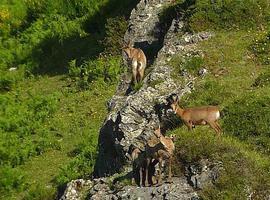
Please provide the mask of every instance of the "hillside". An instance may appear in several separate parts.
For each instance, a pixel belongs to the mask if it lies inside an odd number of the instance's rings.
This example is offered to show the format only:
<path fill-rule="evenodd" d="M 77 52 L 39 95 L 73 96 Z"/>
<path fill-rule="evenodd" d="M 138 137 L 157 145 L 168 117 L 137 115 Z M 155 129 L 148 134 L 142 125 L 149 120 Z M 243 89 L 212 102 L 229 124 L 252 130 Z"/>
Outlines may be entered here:
<path fill-rule="evenodd" d="M 167 135 L 173 133 L 177 135 L 176 148 L 173 165 L 173 173 L 178 182 L 203 199 L 268 199 L 270 195 L 270 134 L 269 130 L 270 118 L 270 74 L 269 70 L 270 60 L 270 6 L 268 0 L 226 1 L 165 1 L 160 3 L 156 1 L 144 6 L 143 1 L 86 0 L 68 1 L 5 0 L 0 3 L 0 136 L 0 199 L 57 199 L 62 195 L 67 183 L 78 178 L 91 179 L 95 168 L 95 175 L 118 172 L 109 179 L 110 190 L 113 186 L 129 187 L 130 180 L 122 167 L 126 165 L 126 160 L 120 156 L 128 150 L 128 144 L 139 134 L 144 142 L 151 133 L 141 131 L 152 124 L 151 119 L 157 113 L 152 113 L 152 105 L 161 105 L 166 97 L 173 92 L 181 93 L 180 106 L 187 107 L 206 105 L 218 105 L 222 111 L 221 126 L 224 134 L 219 139 L 208 126 L 198 126 L 191 133 L 171 112 L 161 111 L 161 118 L 153 118 L 163 125 Z M 141 85 L 136 85 L 130 94 L 124 95 L 129 83 L 129 72 L 122 60 L 121 48 L 125 39 L 131 39 L 146 52 L 149 62 L 146 78 Z M 101 148 L 102 134 L 106 133 L 105 139 L 114 139 L 115 134 L 108 124 L 110 137 L 104 126 L 109 119 L 113 119 L 119 115 L 126 119 L 112 125 L 121 129 L 122 133 L 130 138 L 117 145 L 106 145 Z M 149 19 L 141 12 L 150 12 L 152 17 L 159 16 L 145 26 L 138 22 Z M 112 154 L 116 156 L 107 168 L 101 163 Z M 87 189 L 84 195 L 90 197 L 95 193 Z M 135 20 L 134 30 L 128 25 Z M 172 32 L 172 24 L 179 28 Z M 137 11 L 130 12 L 138 3 Z M 206 73 L 198 73 L 204 68 Z M 141 194 L 139 189 L 133 194 Z M 96 171 L 101 164 L 102 170 Z M 127 100 L 132 103 L 125 104 Z"/>

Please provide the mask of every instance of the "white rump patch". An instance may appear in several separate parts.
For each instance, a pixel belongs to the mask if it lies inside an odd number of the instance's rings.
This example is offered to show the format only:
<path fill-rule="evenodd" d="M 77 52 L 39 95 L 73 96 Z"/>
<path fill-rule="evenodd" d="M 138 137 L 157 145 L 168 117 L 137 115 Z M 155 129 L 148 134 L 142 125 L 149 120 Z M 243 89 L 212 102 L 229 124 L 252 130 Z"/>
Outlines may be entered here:
<path fill-rule="evenodd" d="M 218 112 L 220 111 L 216 112 L 216 119 L 219 119 L 220 117 L 220 112 Z"/>

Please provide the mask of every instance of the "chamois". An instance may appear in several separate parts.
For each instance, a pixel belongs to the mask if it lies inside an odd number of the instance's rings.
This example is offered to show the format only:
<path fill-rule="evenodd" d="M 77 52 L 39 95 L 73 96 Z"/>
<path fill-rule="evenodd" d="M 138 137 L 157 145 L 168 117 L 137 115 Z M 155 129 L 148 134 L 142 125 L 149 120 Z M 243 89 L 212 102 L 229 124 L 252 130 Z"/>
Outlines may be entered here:
<path fill-rule="evenodd" d="M 131 159 L 133 163 L 132 164 L 132 185 L 134 185 L 135 184 L 136 170 L 139 170 L 140 177 L 139 181 L 140 179 L 139 185 L 142 186 L 143 178 L 143 168 L 145 168 L 146 164 L 145 152 L 142 152 L 139 148 L 136 148 L 132 151 L 131 155 Z"/>
<path fill-rule="evenodd" d="M 153 159 L 158 161 L 159 165 L 158 176 L 158 185 L 162 184 L 161 183 L 161 175 L 162 161 L 164 160 L 169 162 L 169 174 L 168 176 L 169 182 L 172 182 L 171 177 L 172 179 L 171 166 L 172 158 L 174 149 L 174 145 L 172 140 L 168 137 L 160 136 L 162 135 L 160 132 L 160 128 L 156 130 L 155 131 L 155 135 L 158 136 L 160 142 L 156 144 L 151 144 L 150 140 L 146 145 L 146 171 L 145 176 L 148 177 L 148 170 L 150 163 Z M 147 178 L 144 185 L 147 186 L 149 185 L 148 180 Z"/>
<path fill-rule="evenodd" d="M 123 51 L 127 56 L 129 60 L 129 63 L 131 63 L 132 73 L 132 83 L 137 84 L 135 83 L 141 82 L 144 76 L 144 72 L 146 67 L 147 60 L 146 57 L 144 53 L 141 49 L 132 47 L 130 40 L 126 46 L 122 48 Z"/>
<path fill-rule="evenodd" d="M 220 126 L 217 121 L 220 117 L 220 112 L 218 107 L 216 106 L 206 106 L 202 107 L 188 108 L 184 109 L 179 107 L 178 103 L 179 99 L 177 95 L 175 94 L 171 94 L 167 99 L 169 105 L 175 113 L 176 114 L 182 119 L 184 123 L 188 128 L 190 130 L 197 125 L 210 125 L 211 129 L 212 127 L 219 137 L 222 131 Z"/>

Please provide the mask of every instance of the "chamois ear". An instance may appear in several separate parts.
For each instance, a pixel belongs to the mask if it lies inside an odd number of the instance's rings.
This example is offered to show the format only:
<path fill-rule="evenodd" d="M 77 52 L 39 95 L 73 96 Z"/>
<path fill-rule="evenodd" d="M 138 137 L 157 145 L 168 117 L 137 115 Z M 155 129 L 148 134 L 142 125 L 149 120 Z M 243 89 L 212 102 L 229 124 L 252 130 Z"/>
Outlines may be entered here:
<path fill-rule="evenodd" d="M 133 46 L 131 41 L 129 40 L 127 44 L 127 47 L 131 48 Z"/>
<path fill-rule="evenodd" d="M 179 100 L 177 95 L 174 93 L 172 94 L 168 97 L 166 98 L 168 99 L 166 99 L 169 105 L 179 102 L 177 101 Z"/>
<path fill-rule="evenodd" d="M 171 95 L 171 100 L 172 98 L 173 103 L 178 103 L 179 99 L 177 95 L 177 93 L 176 95 L 175 93 Z"/>
<path fill-rule="evenodd" d="M 161 129 L 159 123 L 158 125 L 154 127 L 154 134 L 158 137 L 159 137 L 163 134 L 161 134 Z"/>

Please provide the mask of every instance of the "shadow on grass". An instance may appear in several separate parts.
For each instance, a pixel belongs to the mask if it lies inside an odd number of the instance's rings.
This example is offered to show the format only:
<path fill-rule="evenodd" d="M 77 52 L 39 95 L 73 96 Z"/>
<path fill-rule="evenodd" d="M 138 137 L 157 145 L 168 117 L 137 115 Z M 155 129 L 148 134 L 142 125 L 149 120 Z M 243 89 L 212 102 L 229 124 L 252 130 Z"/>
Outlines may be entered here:
<path fill-rule="evenodd" d="M 66 39 L 61 41 L 56 37 L 46 39 L 36 47 L 33 51 L 31 56 L 37 67 L 34 68 L 32 72 L 35 74 L 43 74 L 54 75 L 66 73 L 68 70 L 68 64 L 71 60 L 76 59 L 79 66 L 85 60 L 97 57 L 105 48 L 103 44 L 99 41 L 103 41 L 106 36 L 105 27 L 108 18 L 114 18 L 118 16 L 124 16 L 126 20 L 127 20 L 131 11 L 136 5 L 139 1 L 127 0 L 110 0 L 107 4 L 100 9 L 95 15 L 88 17 L 83 23 L 83 30 L 90 35 L 85 37 L 81 37 L 78 35 Z"/>

